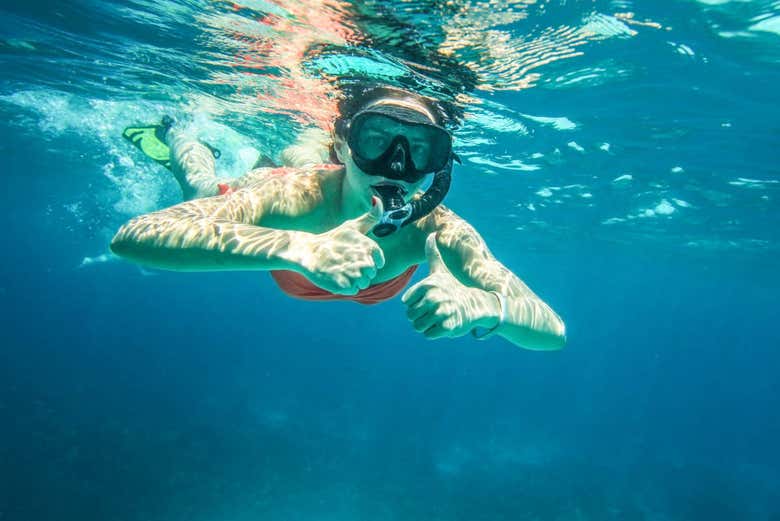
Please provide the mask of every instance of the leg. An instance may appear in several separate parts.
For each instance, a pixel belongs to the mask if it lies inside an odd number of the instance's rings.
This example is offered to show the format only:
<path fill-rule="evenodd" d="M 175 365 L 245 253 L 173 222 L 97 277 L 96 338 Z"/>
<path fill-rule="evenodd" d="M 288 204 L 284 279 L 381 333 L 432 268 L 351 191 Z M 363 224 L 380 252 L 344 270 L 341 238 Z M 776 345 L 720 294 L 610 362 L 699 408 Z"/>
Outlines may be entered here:
<path fill-rule="evenodd" d="M 170 128 L 166 137 L 171 150 L 171 168 L 182 189 L 184 200 L 214 196 L 219 193 L 218 184 L 225 181 L 216 177 L 214 157 L 210 149 L 189 135 Z"/>

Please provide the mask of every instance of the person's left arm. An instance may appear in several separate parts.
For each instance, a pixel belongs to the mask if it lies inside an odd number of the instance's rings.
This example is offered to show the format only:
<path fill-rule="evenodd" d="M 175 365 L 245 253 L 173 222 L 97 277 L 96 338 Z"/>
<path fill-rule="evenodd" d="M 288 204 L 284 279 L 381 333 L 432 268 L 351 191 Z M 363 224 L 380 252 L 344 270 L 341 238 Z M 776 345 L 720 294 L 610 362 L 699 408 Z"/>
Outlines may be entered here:
<path fill-rule="evenodd" d="M 519 346 L 535 350 L 550 350 L 562 348 L 566 341 L 564 324 L 560 317 L 523 282 L 492 255 L 483 239 L 471 225 L 448 209 L 440 207 L 419 223 L 420 230 L 427 235 L 426 252 L 431 271 L 430 275 L 410 288 L 403 296 L 403 301 L 407 306 L 407 315 L 417 329 L 429 338 L 456 337 L 481 329 L 489 331 L 485 337 L 497 334 Z"/>

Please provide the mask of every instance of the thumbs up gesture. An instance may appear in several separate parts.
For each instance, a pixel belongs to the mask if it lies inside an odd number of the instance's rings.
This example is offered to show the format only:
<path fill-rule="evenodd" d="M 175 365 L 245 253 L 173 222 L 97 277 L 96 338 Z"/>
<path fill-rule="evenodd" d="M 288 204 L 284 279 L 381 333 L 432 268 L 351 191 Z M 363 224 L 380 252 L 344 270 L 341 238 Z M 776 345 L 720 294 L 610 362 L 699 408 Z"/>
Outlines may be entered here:
<path fill-rule="evenodd" d="M 427 237 L 425 248 L 430 270 L 430 275 L 407 290 L 401 300 L 407 307 L 407 316 L 417 331 L 423 333 L 429 340 L 447 337 L 453 338 L 465 335 L 477 324 L 477 320 L 485 314 L 485 309 L 489 304 L 490 294 L 479 289 L 465 286 L 452 275 L 443 260 L 436 244 L 435 232 Z"/>
<path fill-rule="evenodd" d="M 368 287 L 376 276 L 378 270 L 384 266 L 385 260 L 383 252 L 379 245 L 367 235 L 381 219 L 383 208 L 381 200 L 376 197 L 372 201 L 374 205 L 370 211 L 358 218 L 347 221 L 327 232 L 311 236 L 306 242 L 306 253 L 301 263 L 303 273 L 312 283 L 334 294 L 353 295 Z"/>

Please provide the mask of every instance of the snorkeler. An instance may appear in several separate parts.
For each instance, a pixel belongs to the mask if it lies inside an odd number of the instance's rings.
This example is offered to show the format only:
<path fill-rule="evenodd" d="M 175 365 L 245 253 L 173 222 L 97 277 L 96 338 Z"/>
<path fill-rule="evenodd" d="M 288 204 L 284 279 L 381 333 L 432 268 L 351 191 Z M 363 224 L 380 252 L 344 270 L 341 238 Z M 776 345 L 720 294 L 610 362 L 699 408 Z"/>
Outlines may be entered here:
<path fill-rule="evenodd" d="M 213 150 L 167 126 L 163 130 L 170 149 L 170 167 L 182 188 L 186 202 L 133 219 L 121 227 L 111 243 L 112 252 L 136 262 L 160 268 L 185 271 L 228 270 L 268 271 L 287 295 L 309 300 L 350 300 L 370 305 L 392 298 L 402 291 L 421 262 L 428 260 L 430 274 L 405 292 L 402 299 L 414 328 L 429 339 L 471 335 L 481 339 L 497 334 L 523 348 L 543 350 L 556 349 L 565 345 L 565 326 L 561 319 L 515 275 L 494 258 L 475 228 L 440 203 L 448 191 L 453 164 L 452 137 L 443 125 L 442 111 L 424 97 L 382 87 L 364 92 L 361 98 L 343 106 L 334 127 L 332 150 L 335 163 L 298 168 L 255 168 L 241 178 L 217 179 Z"/>

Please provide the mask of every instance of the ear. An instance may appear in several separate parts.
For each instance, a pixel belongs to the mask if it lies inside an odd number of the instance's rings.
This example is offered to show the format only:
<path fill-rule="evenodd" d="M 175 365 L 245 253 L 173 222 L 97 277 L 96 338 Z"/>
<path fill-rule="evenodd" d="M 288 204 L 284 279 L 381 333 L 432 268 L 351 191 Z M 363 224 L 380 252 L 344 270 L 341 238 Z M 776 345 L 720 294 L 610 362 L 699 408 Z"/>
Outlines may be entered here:
<path fill-rule="evenodd" d="M 333 142 L 333 149 L 337 158 L 341 164 L 346 164 L 348 159 L 349 155 L 348 145 L 344 139 L 338 135 L 334 135 Z"/>

